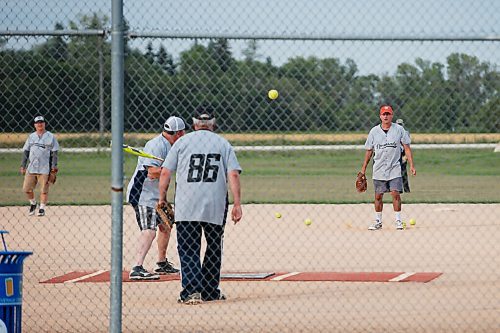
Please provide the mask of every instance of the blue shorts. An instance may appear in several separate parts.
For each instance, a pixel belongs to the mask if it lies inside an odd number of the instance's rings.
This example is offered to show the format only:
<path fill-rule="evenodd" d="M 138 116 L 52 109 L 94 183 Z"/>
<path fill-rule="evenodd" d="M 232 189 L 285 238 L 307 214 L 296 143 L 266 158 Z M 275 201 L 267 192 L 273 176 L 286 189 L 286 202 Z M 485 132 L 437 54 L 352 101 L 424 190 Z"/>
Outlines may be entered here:
<path fill-rule="evenodd" d="M 400 193 L 404 192 L 403 191 L 403 184 L 402 177 L 398 177 L 387 181 L 383 180 L 373 180 L 375 192 L 376 194 L 389 193 L 387 192 L 397 191 Z"/>

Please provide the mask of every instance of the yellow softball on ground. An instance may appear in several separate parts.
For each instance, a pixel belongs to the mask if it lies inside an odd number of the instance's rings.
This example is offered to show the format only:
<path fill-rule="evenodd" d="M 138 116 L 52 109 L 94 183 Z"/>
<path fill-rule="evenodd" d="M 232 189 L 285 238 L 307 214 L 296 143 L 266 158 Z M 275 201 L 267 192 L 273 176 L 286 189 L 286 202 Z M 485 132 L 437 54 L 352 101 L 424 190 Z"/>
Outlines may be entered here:
<path fill-rule="evenodd" d="M 312 224 L 312 220 L 310 218 L 306 218 L 308 219 L 305 219 L 304 223 L 307 227 L 308 226 Z"/>
<path fill-rule="evenodd" d="M 276 212 L 275 215 L 276 218 L 278 219 L 282 217 L 282 214 L 278 212 Z"/>
<path fill-rule="evenodd" d="M 278 98 L 279 94 L 277 90 L 273 89 L 268 91 L 268 95 L 269 99 L 274 100 Z"/>
<path fill-rule="evenodd" d="M 416 220 L 412 218 L 413 219 L 410 219 L 409 223 L 411 223 L 409 224 L 413 226 L 416 225 Z"/>

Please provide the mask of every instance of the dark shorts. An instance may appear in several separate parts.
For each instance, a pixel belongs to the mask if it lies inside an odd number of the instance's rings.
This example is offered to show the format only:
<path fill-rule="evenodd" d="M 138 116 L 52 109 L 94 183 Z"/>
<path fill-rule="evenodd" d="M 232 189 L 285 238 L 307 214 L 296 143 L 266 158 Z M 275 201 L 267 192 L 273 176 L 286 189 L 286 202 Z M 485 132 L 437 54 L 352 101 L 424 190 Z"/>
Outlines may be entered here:
<path fill-rule="evenodd" d="M 387 181 L 383 180 L 373 180 L 375 192 L 376 194 L 386 193 L 394 191 L 398 191 L 400 193 L 404 192 L 403 191 L 403 184 L 402 177 L 398 177 Z"/>

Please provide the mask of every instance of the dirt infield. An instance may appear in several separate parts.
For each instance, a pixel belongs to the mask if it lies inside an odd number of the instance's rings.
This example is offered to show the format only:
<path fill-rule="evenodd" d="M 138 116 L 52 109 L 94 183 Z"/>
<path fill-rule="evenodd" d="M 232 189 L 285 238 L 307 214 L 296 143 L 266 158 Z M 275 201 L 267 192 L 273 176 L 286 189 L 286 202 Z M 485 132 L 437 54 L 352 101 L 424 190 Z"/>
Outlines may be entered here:
<path fill-rule="evenodd" d="M 386 223 L 381 231 L 371 232 L 365 229 L 372 216 L 372 205 L 358 205 L 244 205 L 244 220 L 238 225 L 228 224 L 225 237 L 223 270 L 227 272 L 332 272 L 343 273 L 404 272 L 438 272 L 443 274 L 427 283 L 353 282 L 297 280 L 285 281 L 222 281 L 221 286 L 229 300 L 190 307 L 177 304 L 176 299 L 181 286 L 178 280 L 156 282 L 123 283 L 123 332 L 141 332 L 156 330 L 182 332 L 383 332 L 491 332 L 500 326 L 498 302 L 500 286 L 498 258 L 500 254 L 500 204 L 476 205 L 462 204 L 404 205 L 404 214 L 417 220 L 416 227 L 397 232 L 392 224 L 392 210 L 388 205 L 384 211 Z M 1 207 L 2 227 L 11 233 L 5 238 L 10 249 L 34 251 L 34 255 L 26 260 L 24 279 L 23 332 L 107 332 L 109 323 L 109 282 L 39 283 L 70 272 L 109 270 L 111 239 L 111 208 L 107 206 L 48 207 L 47 217 L 26 217 L 26 207 Z M 137 230 L 132 209 L 127 206 L 124 211 L 123 240 L 124 271 L 129 269 L 135 256 Z M 178 266 L 175 232 L 169 247 L 169 258 Z M 156 258 L 156 251 L 154 247 L 146 259 L 146 268 L 152 269 Z M 302 222 L 307 218 L 313 219 L 312 225 L 307 226 Z M 282 218 L 275 218 L 275 212 L 281 212 Z"/>

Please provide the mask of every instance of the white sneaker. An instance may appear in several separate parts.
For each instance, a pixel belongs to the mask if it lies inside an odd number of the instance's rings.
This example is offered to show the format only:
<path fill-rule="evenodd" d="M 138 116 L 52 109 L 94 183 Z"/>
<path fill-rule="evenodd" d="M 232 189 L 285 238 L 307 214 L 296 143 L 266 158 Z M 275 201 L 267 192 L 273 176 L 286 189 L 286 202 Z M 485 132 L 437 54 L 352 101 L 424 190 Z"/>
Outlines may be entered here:
<path fill-rule="evenodd" d="M 368 228 L 368 230 L 377 230 L 382 229 L 382 222 L 378 220 L 375 220 Z"/>
<path fill-rule="evenodd" d="M 396 223 L 396 229 L 399 230 L 403 230 L 404 228 L 403 222 L 400 220 L 396 220 L 395 225 Z"/>

